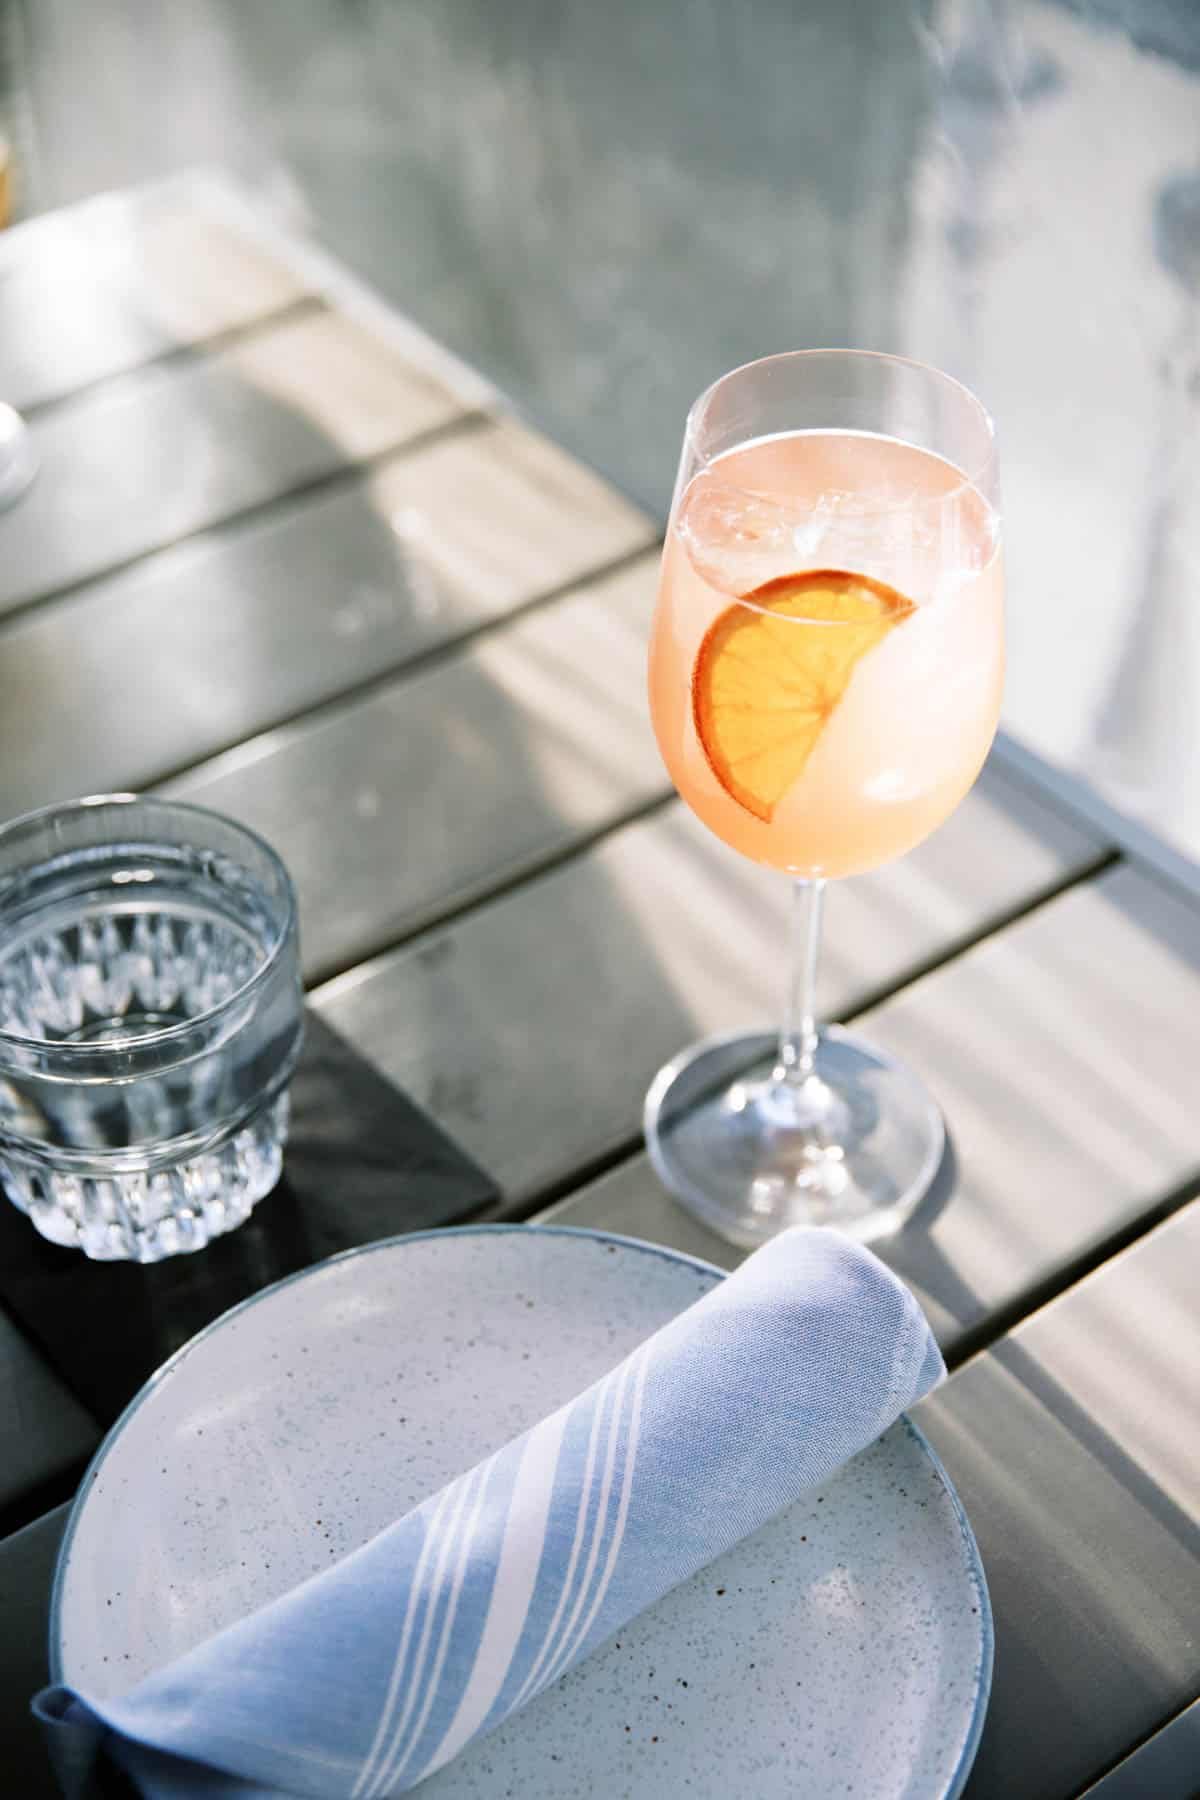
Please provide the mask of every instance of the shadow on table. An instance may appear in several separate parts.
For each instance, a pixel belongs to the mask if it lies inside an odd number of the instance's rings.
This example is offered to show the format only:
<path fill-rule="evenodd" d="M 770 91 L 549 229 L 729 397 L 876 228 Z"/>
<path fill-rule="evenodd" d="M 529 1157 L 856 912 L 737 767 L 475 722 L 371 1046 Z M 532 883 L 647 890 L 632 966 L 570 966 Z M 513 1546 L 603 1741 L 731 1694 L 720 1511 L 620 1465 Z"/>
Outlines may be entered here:
<path fill-rule="evenodd" d="M 1024 1800 L 1056 1800 L 1079 1789 L 1178 1711 L 1195 1692 L 1194 1620 L 1200 1603 L 1200 1525 L 1018 1336 L 960 1371 L 949 1388 L 922 1405 L 917 1417 L 949 1464 L 980 1543 L 995 1608 L 996 1658 L 991 1702 L 977 1762 L 966 1792 L 975 1800 L 1019 1792 Z M 1185 1427 L 1189 1397 L 1178 1382 L 1160 1386 L 1146 1379 L 1143 1402 L 1161 1442 Z M 1096 1352 L 1120 1359 L 1119 1345 L 1101 1341 Z M 1115 1300 L 1120 1277 L 1110 1277 Z"/>

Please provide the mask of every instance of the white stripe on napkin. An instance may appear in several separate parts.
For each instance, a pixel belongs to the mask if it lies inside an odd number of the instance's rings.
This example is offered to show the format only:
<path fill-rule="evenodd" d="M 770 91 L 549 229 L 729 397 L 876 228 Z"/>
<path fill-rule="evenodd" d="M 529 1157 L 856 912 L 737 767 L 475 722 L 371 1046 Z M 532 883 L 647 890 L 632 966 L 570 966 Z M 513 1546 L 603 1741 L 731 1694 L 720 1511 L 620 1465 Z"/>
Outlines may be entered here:
<path fill-rule="evenodd" d="M 407 1694 L 400 1718 L 391 1735 L 390 1743 L 382 1758 L 381 1769 L 374 1777 L 369 1791 L 373 1798 L 385 1794 L 390 1782 L 389 1767 L 423 1687 L 423 1676 L 429 1654 L 433 1625 L 451 1558 L 461 1541 L 459 1534 L 474 1485 L 476 1471 L 461 1478 L 455 1485 L 457 1496 L 454 1509 L 445 1530 L 419 1640 L 407 1684 Z"/>
<path fill-rule="evenodd" d="M 513 1704 L 519 1707 L 532 1690 L 534 1678 L 543 1666 L 551 1644 L 557 1640 L 558 1627 L 573 1587 L 575 1572 L 581 1552 L 590 1505 L 601 1419 L 613 1378 L 606 1379 L 596 1394 L 584 1471 L 571 1550 L 556 1606 L 540 1650 Z"/>
<path fill-rule="evenodd" d="M 496 1461 L 494 1456 L 484 1467 L 476 1492 L 470 1520 L 459 1546 L 457 1564 L 442 1626 L 438 1649 L 433 1665 L 425 1681 L 423 1706 L 406 1735 L 402 1745 L 398 1738 L 393 1755 L 389 1760 L 388 1775 L 382 1789 L 385 1793 L 411 1759 L 413 1750 L 419 1742 L 435 1699 L 460 1601 L 461 1592 L 482 1511 L 489 1477 Z"/>
<path fill-rule="evenodd" d="M 373 1793 L 376 1788 L 380 1758 L 387 1759 L 384 1747 L 393 1736 L 392 1725 L 400 1695 L 410 1636 L 419 1607 L 418 1598 L 429 1592 L 426 1625 L 432 1609 L 436 1591 L 453 1536 L 456 1520 L 461 1513 L 467 1482 L 464 1478 L 447 1486 L 429 1524 L 428 1532 L 422 1548 L 383 1709 L 372 1746 L 353 1792 L 353 1799 Z M 437 1555 L 437 1571 L 426 1581 L 427 1550 Z M 403 1711 L 406 1719 L 412 1700 L 412 1681 Z M 453 1512 L 448 1525 L 442 1530 L 446 1511 Z"/>
<path fill-rule="evenodd" d="M 429 1561 L 437 1538 L 442 1518 L 454 1493 L 454 1488 L 451 1484 L 443 1490 L 428 1522 L 417 1565 L 411 1582 L 397 1654 L 374 1738 L 352 1792 L 352 1800 L 361 1800 L 373 1773 L 375 1763 L 387 1734 L 397 1698 L 411 1630 Z"/>
<path fill-rule="evenodd" d="M 457 1710 L 430 1761 L 430 1771 L 451 1759 L 479 1729 L 499 1694 L 511 1668 L 513 1656 L 524 1631 L 542 1557 L 558 1459 L 569 1412 L 566 1407 L 536 1428 L 525 1446 L 515 1483 L 499 1555 L 497 1571 L 479 1646 L 469 1681 Z"/>
<path fill-rule="evenodd" d="M 551 1670 L 561 1666 L 563 1652 L 574 1635 L 580 1616 L 585 1607 L 603 1541 L 608 1529 L 608 1511 L 621 1429 L 625 1422 L 625 1409 L 629 1390 L 634 1387 L 633 1378 L 643 1358 L 634 1356 L 624 1364 L 618 1397 L 611 1416 L 600 1498 L 596 1518 L 596 1528 L 593 1534 L 584 1576 L 578 1587 L 570 1615 L 533 1691 L 549 1683 Z"/>
<path fill-rule="evenodd" d="M 610 1586 L 624 1537 L 640 1434 L 642 1402 L 650 1360 L 648 1350 L 639 1358 L 625 1459 L 622 1487 L 614 1531 L 599 1588 L 572 1642 L 563 1649 L 555 1661 L 553 1673 L 545 1678 L 543 1686 L 549 1685 L 577 1653 L 591 1631 Z"/>

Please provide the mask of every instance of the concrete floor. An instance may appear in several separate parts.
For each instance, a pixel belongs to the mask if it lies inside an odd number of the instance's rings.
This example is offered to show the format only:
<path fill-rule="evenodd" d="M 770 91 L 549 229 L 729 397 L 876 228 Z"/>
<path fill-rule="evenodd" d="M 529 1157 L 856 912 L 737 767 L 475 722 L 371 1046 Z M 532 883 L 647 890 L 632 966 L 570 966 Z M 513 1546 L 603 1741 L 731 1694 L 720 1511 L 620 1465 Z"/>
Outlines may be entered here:
<path fill-rule="evenodd" d="M 902 350 L 945 365 L 979 390 L 999 421 L 1010 548 L 1012 653 L 1006 722 L 1033 747 L 1088 778 L 1200 860 L 1200 5 L 1190 0 L 739 0 L 119 0 L 0 0 L 0 45 L 10 125 L 23 149 L 28 211 L 204 162 L 229 166 L 285 222 L 303 225 L 393 301 L 489 374 L 522 410 L 651 506 L 666 506 L 687 403 L 721 369 L 770 349 L 836 342 Z"/>

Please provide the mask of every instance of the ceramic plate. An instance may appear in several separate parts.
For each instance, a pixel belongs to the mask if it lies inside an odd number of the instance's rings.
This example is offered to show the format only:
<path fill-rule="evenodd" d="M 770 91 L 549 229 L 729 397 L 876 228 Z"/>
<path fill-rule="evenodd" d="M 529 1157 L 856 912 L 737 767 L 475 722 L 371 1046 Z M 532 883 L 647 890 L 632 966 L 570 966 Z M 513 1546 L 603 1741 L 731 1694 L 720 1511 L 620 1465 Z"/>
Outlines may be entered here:
<path fill-rule="evenodd" d="M 472 1227 L 397 1239 L 342 1256 L 272 1288 L 226 1315 L 177 1354 L 139 1395 L 102 1445 L 74 1507 L 60 1559 L 51 1628 L 54 1677 L 109 1696 L 353 1548 L 445 1482 L 574 1395 L 722 1277 L 707 1264 L 630 1240 L 562 1228 Z M 904 1419 L 829 1481 L 650 1610 L 530 1706 L 421 1787 L 430 1800 L 621 1796 L 639 1800 L 858 1795 L 870 1800 L 957 1795 L 974 1754 L 990 1678 L 992 1625 L 975 1542 L 947 1477 L 917 1431 Z"/>

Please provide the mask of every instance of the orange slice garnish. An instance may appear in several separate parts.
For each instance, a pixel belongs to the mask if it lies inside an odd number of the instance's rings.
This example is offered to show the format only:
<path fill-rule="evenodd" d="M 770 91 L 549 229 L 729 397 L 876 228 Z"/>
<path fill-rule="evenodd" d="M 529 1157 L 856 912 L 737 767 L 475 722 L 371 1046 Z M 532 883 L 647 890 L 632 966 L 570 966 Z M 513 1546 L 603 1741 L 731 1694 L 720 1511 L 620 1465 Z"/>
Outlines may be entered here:
<path fill-rule="evenodd" d="M 786 576 L 767 583 L 721 613 L 705 635 L 695 665 L 692 686 L 693 717 L 699 741 L 716 778 L 733 798 L 758 818 L 769 822 L 779 801 L 801 775 L 822 730 L 845 691 L 857 663 L 915 608 L 899 591 L 864 576 L 835 570 L 817 570 Z"/>

